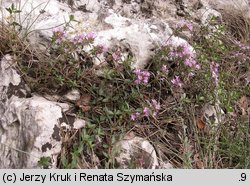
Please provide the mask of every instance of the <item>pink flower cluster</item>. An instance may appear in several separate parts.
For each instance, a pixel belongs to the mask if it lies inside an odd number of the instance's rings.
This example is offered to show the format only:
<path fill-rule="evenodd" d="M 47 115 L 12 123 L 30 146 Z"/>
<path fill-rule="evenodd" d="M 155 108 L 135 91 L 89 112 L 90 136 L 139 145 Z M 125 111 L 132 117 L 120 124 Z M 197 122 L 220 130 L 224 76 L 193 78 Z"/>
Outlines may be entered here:
<path fill-rule="evenodd" d="M 170 58 L 175 58 L 184 60 L 184 64 L 189 67 L 193 69 L 199 69 L 201 68 L 197 61 L 193 58 L 195 58 L 194 52 L 193 52 L 191 47 L 186 43 L 184 43 L 174 47 L 172 43 L 170 46 L 171 50 L 169 53 Z M 171 42 L 173 43 L 173 41 Z"/>
<path fill-rule="evenodd" d="M 156 116 L 158 113 L 160 109 L 161 108 L 160 103 L 159 103 L 154 99 L 150 100 L 152 101 L 153 115 L 154 116 Z"/>
<path fill-rule="evenodd" d="M 235 44 L 238 45 L 241 50 L 249 50 L 250 48 L 250 46 L 246 44 L 244 44 L 238 41 L 235 41 Z"/>
<path fill-rule="evenodd" d="M 147 84 L 149 80 L 150 76 L 150 74 L 147 70 L 135 69 L 134 72 L 135 75 L 136 73 L 136 78 L 135 83 L 138 84 Z"/>
<path fill-rule="evenodd" d="M 161 71 L 167 73 L 169 72 L 167 68 L 167 65 L 162 65 Z"/>
<path fill-rule="evenodd" d="M 72 42 L 75 44 L 92 43 L 96 36 L 97 35 L 93 32 L 87 32 L 89 33 L 84 32 L 80 34 L 78 34 L 71 39 L 69 38 L 67 38 L 67 34 L 65 30 L 61 28 L 56 28 L 54 29 L 53 30 L 53 36 L 55 39 L 57 44 L 59 44 L 63 41 L 66 40 L 70 42 Z"/>
<path fill-rule="evenodd" d="M 218 75 L 219 69 L 218 71 L 219 64 L 215 63 L 216 62 L 211 62 L 210 65 L 210 69 L 212 74 L 212 78 L 214 79 L 216 84 L 218 84 L 218 83 L 219 73 Z"/>
<path fill-rule="evenodd" d="M 130 117 L 131 120 L 134 121 L 137 119 L 139 119 L 137 118 L 141 115 L 140 114 L 139 112 L 134 112 L 136 113 L 132 113 Z"/>
<path fill-rule="evenodd" d="M 237 51 L 237 52 L 234 53 L 233 57 L 238 60 L 238 64 L 240 64 L 246 62 L 248 60 L 250 60 L 250 59 L 245 53 Z"/>
<path fill-rule="evenodd" d="M 178 24 L 177 22 L 177 28 L 180 28 L 185 29 L 186 28 L 191 31 L 193 30 L 193 24 L 190 22 L 185 20 L 181 20 Z"/>
<path fill-rule="evenodd" d="M 87 32 L 89 33 L 84 32 L 82 33 L 77 35 L 73 38 L 73 42 L 76 44 L 82 43 L 85 42 L 90 42 L 94 40 L 96 36 L 97 35 L 93 32 Z"/>
<path fill-rule="evenodd" d="M 157 72 L 157 77 L 162 81 L 166 80 L 168 75 L 169 71 L 167 67 L 167 65 L 162 65 L 161 69 L 158 71 Z"/>
<path fill-rule="evenodd" d="M 150 107 L 144 107 L 143 109 L 143 113 L 136 112 L 131 114 L 131 118 L 129 118 L 133 121 L 137 120 L 140 116 L 148 117 L 152 112 L 153 116 L 157 116 L 157 115 L 161 108 L 160 103 L 158 102 L 154 99 L 152 99 L 151 102 Z"/>
<path fill-rule="evenodd" d="M 114 61 L 117 61 L 121 59 L 121 52 L 120 51 L 116 51 L 112 53 L 112 57 Z"/>
<path fill-rule="evenodd" d="M 197 61 L 190 57 L 191 58 L 187 58 L 184 60 L 184 64 L 189 67 L 195 69 L 200 69 L 201 68 L 199 64 L 198 65 Z"/>
<path fill-rule="evenodd" d="M 151 100 L 150 108 L 146 107 L 145 106 L 143 110 L 144 116 L 148 117 L 150 114 L 150 110 L 153 114 L 153 116 L 157 116 L 158 113 L 161 107 L 159 102 L 158 102 L 154 99 Z"/>
<path fill-rule="evenodd" d="M 144 107 L 143 111 L 144 115 L 144 116 L 148 117 L 150 112 L 150 109 L 148 107 Z"/>
<path fill-rule="evenodd" d="M 173 85 L 174 85 L 181 88 L 183 85 L 181 81 L 179 76 L 175 76 L 171 81 Z"/>
<path fill-rule="evenodd" d="M 108 48 L 106 46 L 102 45 L 99 45 L 95 46 L 95 48 L 97 56 L 99 56 L 104 53 L 108 52 Z"/>
<path fill-rule="evenodd" d="M 66 33 L 64 29 L 60 28 L 57 28 L 53 29 L 53 36 L 56 40 L 56 43 L 59 44 L 65 39 L 66 39 L 67 34 Z"/>

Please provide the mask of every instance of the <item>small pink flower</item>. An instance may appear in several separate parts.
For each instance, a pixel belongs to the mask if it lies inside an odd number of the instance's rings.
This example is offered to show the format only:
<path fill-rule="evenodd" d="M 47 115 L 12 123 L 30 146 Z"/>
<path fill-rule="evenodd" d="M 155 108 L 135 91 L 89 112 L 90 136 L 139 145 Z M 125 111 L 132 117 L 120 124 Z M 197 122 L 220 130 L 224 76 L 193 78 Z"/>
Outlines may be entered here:
<path fill-rule="evenodd" d="M 149 115 L 149 109 L 150 108 L 146 107 L 143 109 L 144 116 L 148 117 Z"/>
<path fill-rule="evenodd" d="M 90 42 L 94 40 L 96 36 L 94 32 L 88 32 L 90 33 L 83 32 L 82 33 L 75 35 L 75 37 L 73 39 L 73 43 L 75 44 L 79 44 L 85 42 L 89 43 Z"/>
<path fill-rule="evenodd" d="M 219 64 L 215 63 L 216 62 L 211 62 L 210 65 L 210 69 L 212 74 L 212 78 L 214 78 L 216 84 L 218 84 L 218 83 L 219 73 L 218 75 L 219 69 L 218 71 Z"/>
<path fill-rule="evenodd" d="M 130 118 L 133 122 L 134 121 L 136 120 L 136 116 L 133 114 L 132 113 Z"/>
<path fill-rule="evenodd" d="M 173 85 L 180 87 L 182 87 L 182 83 L 179 76 L 175 76 L 171 81 Z"/>
<path fill-rule="evenodd" d="M 101 49 L 101 53 L 105 53 L 109 50 L 108 49 L 107 47 L 103 45 L 99 45 L 100 49 Z"/>
<path fill-rule="evenodd" d="M 181 46 L 181 51 L 179 53 L 180 58 L 181 57 L 185 57 L 190 58 L 190 57 L 194 58 L 195 56 L 195 55 L 191 46 L 188 45 L 188 43 L 184 43 L 179 46 L 180 48 Z"/>
<path fill-rule="evenodd" d="M 170 47 L 170 53 L 169 51 L 168 55 L 170 58 L 171 59 L 177 59 L 184 60 L 184 63 L 185 65 L 194 69 L 198 69 L 202 68 L 200 66 L 195 59 L 195 53 L 192 48 L 192 47 L 189 46 L 188 43 L 183 43 L 177 46 L 176 47 L 173 43 Z"/>
<path fill-rule="evenodd" d="M 235 41 L 235 44 L 239 46 L 241 50 L 249 50 L 250 48 L 250 46 L 242 43 L 238 41 Z"/>
<path fill-rule="evenodd" d="M 135 75 L 136 73 L 136 78 L 135 83 L 138 84 L 147 84 L 149 80 L 150 76 L 150 73 L 149 72 L 145 70 L 135 69 L 134 72 Z"/>
<path fill-rule="evenodd" d="M 160 109 L 161 108 L 160 103 L 159 103 L 154 99 L 151 100 L 153 107 L 152 107 L 154 111 L 153 114 L 153 116 L 157 116 L 158 113 Z"/>
<path fill-rule="evenodd" d="M 164 81 L 166 78 L 165 77 L 161 77 L 160 80 L 160 81 Z"/>
<path fill-rule="evenodd" d="M 159 112 L 154 111 L 153 114 L 154 117 L 156 117 L 158 113 Z"/>
<path fill-rule="evenodd" d="M 132 113 L 130 118 L 133 122 L 134 121 L 140 116 L 140 113 L 138 112 L 134 113 Z"/>
<path fill-rule="evenodd" d="M 75 35 L 73 39 L 73 43 L 75 44 L 82 43 L 84 41 L 86 34 L 87 33 L 80 33 L 82 34 Z"/>
<path fill-rule="evenodd" d="M 163 65 L 161 69 L 162 72 L 168 73 L 170 71 L 168 70 L 166 65 Z"/>
<path fill-rule="evenodd" d="M 88 34 L 87 32 L 86 39 L 91 40 L 95 39 L 96 38 L 96 34 L 93 32 L 89 32 Z"/>
<path fill-rule="evenodd" d="M 200 69 L 201 68 L 199 64 L 198 65 L 197 61 L 192 58 L 187 58 L 184 62 L 185 65 L 191 67 L 189 68 Z"/>
<path fill-rule="evenodd" d="M 119 51 L 115 51 L 117 52 L 112 53 L 112 58 L 116 61 L 120 60 L 121 58 L 121 53 Z"/>
<path fill-rule="evenodd" d="M 86 32 L 82 32 L 82 33 L 78 35 L 79 41 L 81 42 L 87 38 L 87 33 Z"/>
<path fill-rule="evenodd" d="M 66 33 L 64 29 L 60 28 L 56 28 L 54 29 L 53 30 L 53 36 L 55 37 L 56 41 L 56 43 L 60 44 L 63 40 L 64 39 L 66 38 Z"/>
<path fill-rule="evenodd" d="M 158 111 L 160 110 L 160 103 L 159 103 L 154 99 L 150 100 L 152 101 L 152 104 L 155 110 Z"/>

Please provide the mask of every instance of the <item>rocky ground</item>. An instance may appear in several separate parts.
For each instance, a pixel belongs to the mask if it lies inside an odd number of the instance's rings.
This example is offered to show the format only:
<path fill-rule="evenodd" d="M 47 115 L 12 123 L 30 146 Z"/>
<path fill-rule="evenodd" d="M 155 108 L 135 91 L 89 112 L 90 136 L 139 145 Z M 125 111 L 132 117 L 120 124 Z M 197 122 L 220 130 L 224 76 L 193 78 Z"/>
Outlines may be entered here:
<path fill-rule="evenodd" d="M 106 134 L 107 127 L 93 126 L 93 130 L 87 119 L 91 117 L 89 110 L 99 112 L 91 107 L 91 102 L 98 98 L 83 88 L 76 85 L 73 89 L 61 88 L 58 82 L 49 82 L 51 76 L 38 80 L 42 75 L 39 70 L 41 61 L 38 57 L 28 58 L 33 55 L 61 60 L 62 59 L 49 52 L 48 47 L 51 43 L 51 38 L 67 24 L 67 38 L 73 37 L 82 32 L 91 33 L 95 35 L 87 35 L 90 39 L 94 37 L 91 47 L 105 46 L 111 52 L 112 60 L 124 61 L 131 57 L 131 69 L 143 70 L 149 69 L 158 47 L 164 45 L 171 36 L 172 49 L 184 45 L 193 57 L 198 55 L 192 42 L 200 37 L 199 33 L 194 33 L 193 28 L 199 30 L 200 26 L 209 26 L 212 17 L 218 22 L 224 22 L 227 11 L 231 9 L 243 12 L 245 18 L 250 20 L 250 6 L 248 1 L 239 0 L 143 0 L 28 0 L 19 2 L 14 0 L 0 1 L 2 24 L 14 26 L 18 33 L 18 39 L 26 40 L 19 51 L 26 51 L 26 46 L 32 49 L 22 59 L 26 59 L 24 67 L 32 66 L 33 73 L 25 73 L 17 63 L 15 59 L 21 56 L 8 50 L 7 44 L 3 43 L 0 48 L 1 53 L 0 72 L 0 168 L 38 168 L 42 167 L 57 168 L 132 168 L 139 166 L 143 168 L 175 168 L 184 167 L 185 157 L 178 158 L 173 155 L 192 151 L 191 147 L 197 147 L 201 150 L 196 142 L 199 141 L 188 140 L 189 136 L 194 134 L 180 135 L 179 131 L 186 133 L 186 126 L 181 124 L 181 115 L 177 120 L 172 117 L 165 118 L 151 126 L 146 124 L 142 127 L 136 124 L 124 127 L 120 125 L 112 128 Z M 204 104 L 198 114 L 206 116 L 206 120 L 196 120 L 199 129 L 203 129 L 203 125 L 212 120 L 215 125 L 221 124 L 228 112 L 217 102 L 212 105 Z M 101 53 L 98 57 L 93 59 L 91 65 L 94 69 L 93 83 L 98 78 L 104 75 L 103 68 L 111 64 L 106 55 Z M 204 165 L 209 158 L 202 159 L 201 153 L 192 153 L 192 168 L 207 168 L 216 166 Z M 250 94 L 248 88 L 240 102 L 241 114 L 245 117 L 249 116 L 247 98 Z M 183 94 L 182 90 L 173 91 L 171 96 L 159 98 L 164 105 L 163 101 L 175 102 Z M 247 82 L 243 86 L 249 86 L 250 76 L 249 69 L 245 67 L 242 74 Z M 74 156 L 73 148 L 81 139 L 87 142 L 77 149 L 78 154 Z M 183 22 L 187 28 L 176 35 L 176 30 Z M 248 35 L 244 34 L 236 35 L 237 39 L 244 39 L 248 42 Z M 100 155 L 98 148 L 99 143 L 107 153 Z M 60 70 L 73 73 L 72 67 L 64 67 Z M 216 143 L 220 141 L 211 130 L 218 127 L 214 126 L 209 132 L 215 137 Z M 118 138 L 108 137 L 108 133 L 119 134 Z M 74 54 L 75 60 L 81 60 L 81 55 Z M 161 133 L 164 137 L 157 137 L 154 132 Z M 92 49 L 87 45 L 84 49 L 88 52 Z M 151 102 L 157 112 L 157 103 Z M 161 115 L 165 114 L 164 108 L 160 108 Z M 130 163 L 139 158 L 136 165 Z M 178 83 L 176 78 L 169 83 Z M 1 30 L 2 35 L 9 30 Z M 159 140 L 157 141 L 149 137 L 153 136 Z M 212 155 L 217 152 L 216 146 Z M 109 89 L 115 88 L 113 83 Z M 201 136 L 208 131 L 202 131 Z M 88 143 L 93 136 L 94 140 Z M 145 131 L 146 126 L 150 132 Z M 80 158 L 73 161 L 76 156 Z M 75 165 L 69 162 L 75 161 Z M 250 162 L 248 157 L 248 168 Z M 13 42 L 12 47 L 17 43 Z M 100 86 L 101 82 L 97 80 Z"/>

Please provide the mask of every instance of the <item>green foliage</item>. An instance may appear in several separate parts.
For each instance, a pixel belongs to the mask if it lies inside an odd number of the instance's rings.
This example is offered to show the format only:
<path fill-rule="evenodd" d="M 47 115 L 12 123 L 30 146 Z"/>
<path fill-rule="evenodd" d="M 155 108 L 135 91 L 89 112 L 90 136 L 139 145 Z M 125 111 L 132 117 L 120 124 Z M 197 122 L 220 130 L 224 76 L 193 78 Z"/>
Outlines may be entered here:
<path fill-rule="evenodd" d="M 50 157 L 41 157 L 39 161 L 38 160 L 38 164 L 41 168 L 45 169 L 48 169 L 51 165 L 51 161 Z"/>
<path fill-rule="evenodd" d="M 6 8 L 6 9 L 9 13 L 10 15 L 18 13 L 21 13 L 21 10 L 16 9 L 15 5 L 14 4 L 13 2 L 9 8 Z"/>

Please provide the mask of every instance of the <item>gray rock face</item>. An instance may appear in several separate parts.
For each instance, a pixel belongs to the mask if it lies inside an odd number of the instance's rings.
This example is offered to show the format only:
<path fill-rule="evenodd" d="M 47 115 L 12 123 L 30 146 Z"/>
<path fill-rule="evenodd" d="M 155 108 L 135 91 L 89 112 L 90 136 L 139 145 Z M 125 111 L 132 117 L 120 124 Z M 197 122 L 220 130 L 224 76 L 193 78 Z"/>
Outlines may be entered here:
<path fill-rule="evenodd" d="M 61 150 L 61 137 L 59 132 L 61 125 L 58 119 L 62 118 L 62 110 L 66 111 L 69 109 L 69 105 L 65 103 L 60 103 L 51 101 L 39 96 L 30 94 L 29 89 L 24 83 L 19 75 L 14 68 L 13 62 L 10 55 L 5 55 L 0 62 L 0 75 L 1 79 L 0 84 L 0 168 L 38 168 L 38 162 L 41 157 L 49 157 L 51 160 L 51 167 L 56 169 L 57 157 Z M 84 120 L 78 119 L 73 124 L 74 129 L 79 129 L 85 126 Z"/>
<path fill-rule="evenodd" d="M 0 87 L 0 115 L 1 113 L 0 122 L 0 168 L 36 168 L 38 164 L 37 163 L 43 155 L 44 156 L 51 157 L 52 166 L 55 167 L 56 157 L 60 150 L 60 136 L 54 136 L 54 128 L 58 127 L 58 119 L 62 117 L 61 108 L 57 103 L 48 101 L 41 97 L 36 96 L 28 98 L 27 99 L 28 93 L 20 77 L 15 70 L 11 67 L 12 63 L 11 57 L 7 54 L 0 62 L 1 69 L 0 74 L 1 78 Z"/>
<path fill-rule="evenodd" d="M 136 168 L 153 169 L 154 169 L 159 166 L 159 163 L 157 159 L 156 153 L 153 146 L 146 140 L 142 138 L 138 137 L 133 137 L 135 138 L 121 140 L 114 146 L 114 150 L 118 152 L 118 156 L 117 154 L 116 160 L 119 166 L 119 168 L 129 168 L 129 166 L 135 166 Z"/>
<path fill-rule="evenodd" d="M 105 22 L 112 25 L 113 29 L 109 29 L 107 30 L 101 31 L 97 34 L 97 38 L 95 39 L 95 43 L 107 46 L 108 48 L 119 47 L 123 50 L 129 49 L 129 51 L 133 54 L 135 61 L 133 68 L 144 68 L 147 63 L 150 59 L 154 48 L 169 37 L 172 31 L 165 22 L 157 21 L 150 20 L 153 22 L 149 23 L 146 21 L 139 22 L 131 19 L 119 16 L 113 13 L 105 19 Z"/>
<path fill-rule="evenodd" d="M 151 169 L 170 169 L 174 167 L 168 162 L 162 160 L 156 155 L 156 151 L 152 144 L 148 141 L 147 140 L 140 137 L 132 137 L 130 138 L 125 136 L 124 139 L 118 142 L 114 145 L 114 151 L 117 152 L 116 155 L 115 159 L 119 167 L 119 168 L 126 169 L 130 167 L 134 168 Z"/>

